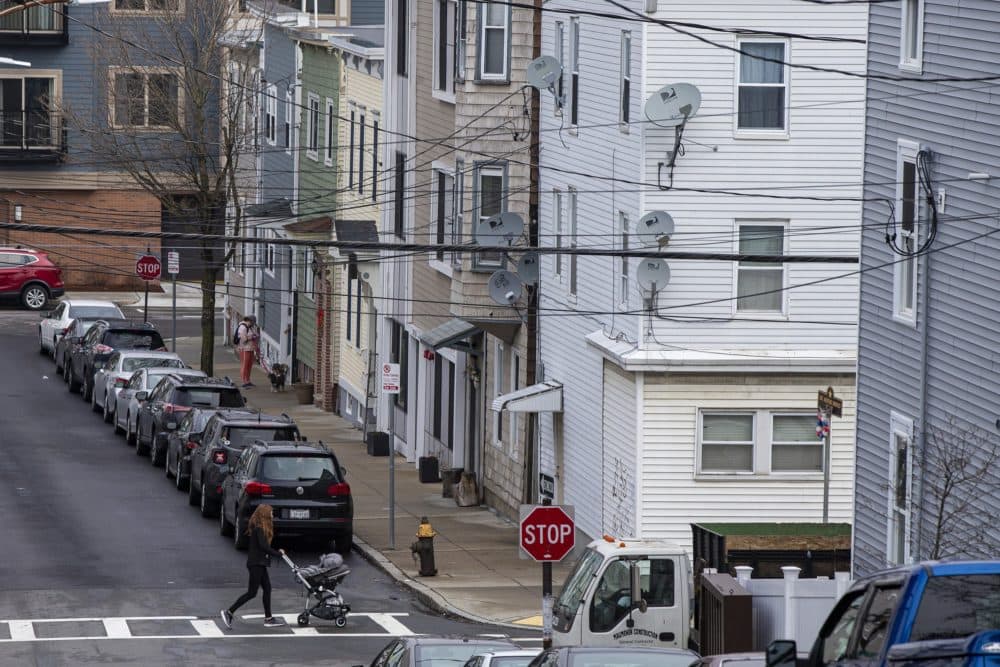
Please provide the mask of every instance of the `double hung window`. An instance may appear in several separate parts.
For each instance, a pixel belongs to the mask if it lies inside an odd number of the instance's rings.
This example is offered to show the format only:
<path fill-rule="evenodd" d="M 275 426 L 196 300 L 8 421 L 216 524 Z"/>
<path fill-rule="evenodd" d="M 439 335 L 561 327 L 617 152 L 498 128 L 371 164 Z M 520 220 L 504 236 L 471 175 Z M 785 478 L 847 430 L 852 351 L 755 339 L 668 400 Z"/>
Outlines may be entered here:
<path fill-rule="evenodd" d="M 788 83 L 787 44 L 783 42 L 741 40 L 738 44 L 738 88 L 737 131 L 771 132 L 783 135 L 787 129 Z"/>
<path fill-rule="evenodd" d="M 766 262 L 739 260 L 737 269 L 736 311 L 741 312 L 765 312 L 780 313 L 784 312 L 784 265 Z M 781 256 L 784 250 L 785 225 L 739 224 L 739 254 L 744 255 L 768 255 Z"/>
<path fill-rule="evenodd" d="M 486 2 L 479 5 L 478 59 L 479 67 L 479 79 L 484 80 L 505 81 L 509 79 L 510 14 L 510 7 L 507 3 L 495 2 Z"/>

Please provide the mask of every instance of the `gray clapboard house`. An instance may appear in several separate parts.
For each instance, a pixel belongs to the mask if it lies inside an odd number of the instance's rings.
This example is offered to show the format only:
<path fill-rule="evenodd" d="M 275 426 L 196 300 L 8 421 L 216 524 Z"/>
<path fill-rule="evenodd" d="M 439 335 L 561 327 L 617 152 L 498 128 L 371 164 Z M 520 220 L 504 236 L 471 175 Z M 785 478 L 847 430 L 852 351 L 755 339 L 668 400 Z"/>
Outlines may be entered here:
<path fill-rule="evenodd" d="M 906 0 L 870 5 L 868 66 L 870 75 L 868 85 L 864 223 L 860 307 L 854 563 L 856 574 L 864 574 L 888 565 L 937 556 L 995 556 L 1000 545 L 1000 474 L 993 456 L 1000 432 L 1000 358 L 997 323 L 1000 318 L 1000 197 L 999 108 L 996 95 L 1000 66 L 1000 5 L 990 0 Z M 947 467 L 966 477 L 946 494 Z M 892 207 L 895 221 L 885 228 Z"/>

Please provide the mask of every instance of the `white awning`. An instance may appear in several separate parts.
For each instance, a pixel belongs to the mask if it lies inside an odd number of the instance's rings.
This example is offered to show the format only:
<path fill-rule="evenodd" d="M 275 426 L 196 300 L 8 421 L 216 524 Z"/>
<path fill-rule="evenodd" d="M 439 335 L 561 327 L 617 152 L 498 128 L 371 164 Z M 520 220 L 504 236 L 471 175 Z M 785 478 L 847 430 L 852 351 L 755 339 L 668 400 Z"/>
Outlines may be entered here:
<path fill-rule="evenodd" d="M 547 381 L 523 388 L 513 392 L 496 397 L 492 403 L 492 410 L 498 412 L 505 410 L 518 413 L 553 412 L 563 412 L 563 384 L 552 381 Z"/>

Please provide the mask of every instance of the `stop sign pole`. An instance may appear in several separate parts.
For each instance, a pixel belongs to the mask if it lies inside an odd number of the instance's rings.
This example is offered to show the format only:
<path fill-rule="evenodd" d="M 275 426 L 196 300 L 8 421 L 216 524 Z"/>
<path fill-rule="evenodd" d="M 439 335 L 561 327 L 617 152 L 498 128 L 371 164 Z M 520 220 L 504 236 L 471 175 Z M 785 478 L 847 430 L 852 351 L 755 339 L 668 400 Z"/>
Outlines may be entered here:
<path fill-rule="evenodd" d="M 543 649 L 550 648 L 552 643 L 553 607 L 552 582 L 552 563 L 560 561 L 575 547 L 575 529 L 571 507 L 551 506 L 551 499 L 543 498 L 541 506 L 521 505 L 519 533 L 520 537 L 520 548 L 532 558 L 542 563 L 542 583 Z"/>

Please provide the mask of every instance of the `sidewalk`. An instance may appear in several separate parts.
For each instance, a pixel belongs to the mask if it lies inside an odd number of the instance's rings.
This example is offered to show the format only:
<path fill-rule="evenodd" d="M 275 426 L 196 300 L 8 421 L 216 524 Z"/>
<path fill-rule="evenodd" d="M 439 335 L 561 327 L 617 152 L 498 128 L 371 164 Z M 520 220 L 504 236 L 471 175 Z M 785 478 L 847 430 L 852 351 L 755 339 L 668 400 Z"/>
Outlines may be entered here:
<path fill-rule="evenodd" d="M 118 291 L 112 292 L 90 291 L 68 291 L 63 299 L 90 299 L 110 301 L 114 302 L 121 306 L 130 306 L 142 309 L 145 301 L 145 293 L 142 289 L 138 291 Z M 178 309 L 191 308 L 200 308 L 202 304 L 202 291 L 200 283 L 192 281 L 180 281 L 176 283 L 177 293 L 177 305 Z M 168 279 L 161 282 L 162 291 L 149 291 L 149 309 L 172 308 L 174 284 Z M 218 285 L 216 289 L 216 301 L 218 308 L 222 307 L 226 289 L 224 285 Z"/>
<path fill-rule="evenodd" d="M 518 525 L 502 518 L 484 507 L 460 508 L 450 498 L 441 498 L 441 484 L 420 484 L 415 465 L 400 457 L 396 459 L 396 503 L 395 550 L 388 549 L 388 458 L 368 456 L 360 432 L 340 418 L 310 405 L 299 405 L 291 388 L 274 394 L 263 371 L 257 366 L 252 380 L 258 386 L 244 391 L 251 406 L 273 414 L 286 413 L 294 419 L 306 437 L 330 444 L 347 472 L 355 504 L 354 533 L 355 547 L 364 557 L 414 591 L 427 604 L 441 611 L 477 621 L 522 627 L 541 625 L 541 565 L 518 557 Z M 418 567 L 410 551 L 421 516 L 427 516 L 437 533 L 434 543 L 437 577 L 418 578 Z M 239 379 L 238 363 L 232 349 L 219 346 L 216 351 L 215 375 Z M 201 342 L 195 338 L 179 338 L 176 351 L 192 364 L 198 357 Z M 553 579 L 556 590 L 567 574 L 573 561 L 553 565 Z"/>

